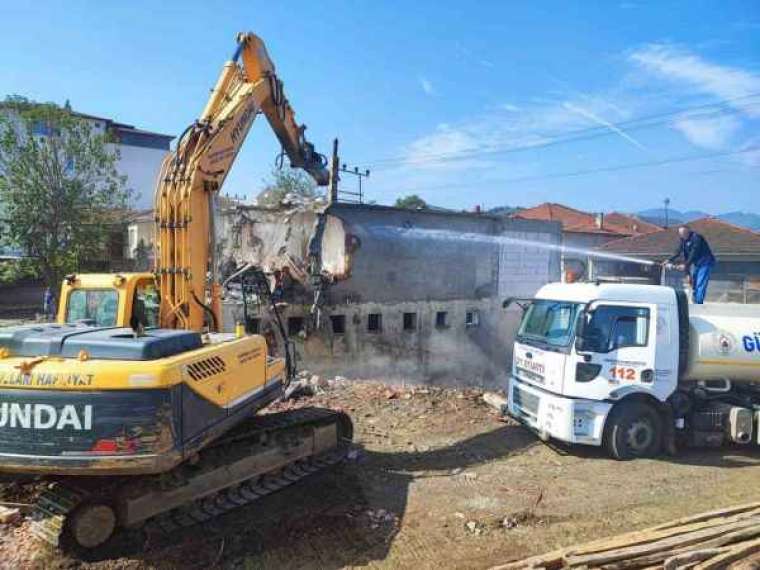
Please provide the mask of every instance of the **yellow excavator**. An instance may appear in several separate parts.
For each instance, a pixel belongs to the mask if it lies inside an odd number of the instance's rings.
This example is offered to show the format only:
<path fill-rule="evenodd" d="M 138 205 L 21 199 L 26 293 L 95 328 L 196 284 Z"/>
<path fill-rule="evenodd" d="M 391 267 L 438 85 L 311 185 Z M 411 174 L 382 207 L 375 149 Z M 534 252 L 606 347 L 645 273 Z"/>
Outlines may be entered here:
<path fill-rule="evenodd" d="M 149 524 L 166 531 L 204 521 L 274 491 L 342 458 L 353 432 L 348 416 L 324 408 L 265 414 L 256 413 L 282 395 L 294 373 L 293 358 L 281 322 L 279 355 L 274 357 L 265 339 L 237 325 L 235 333 L 222 333 L 221 284 L 216 274 L 214 212 L 215 199 L 257 114 L 266 116 L 292 166 L 304 169 L 321 186 L 329 181 L 327 162 L 305 138 L 262 41 L 252 33 L 239 34 L 233 58 L 226 63 L 199 119 L 186 129 L 162 165 L 155 194 L 156 254 L 155 273 L 67 276 L 61 290 L 57 323 L 0 328 L 0 473 L 16 478 L 43 477 L 51 482 L 39 498 L 32 519 L 34 533 L 56 545 L 88 550 L 106 543 L 117 529 Z M 243 296 L 272 306 L 267 277 L 252 267 L 238 275 Z"/>

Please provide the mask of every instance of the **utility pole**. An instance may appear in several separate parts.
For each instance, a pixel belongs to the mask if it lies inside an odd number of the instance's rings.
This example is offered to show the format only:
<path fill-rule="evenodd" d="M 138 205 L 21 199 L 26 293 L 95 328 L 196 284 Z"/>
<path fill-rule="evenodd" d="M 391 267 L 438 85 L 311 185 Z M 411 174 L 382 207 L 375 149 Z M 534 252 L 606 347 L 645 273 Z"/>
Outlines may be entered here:
<path fill-rule="evenodd" d="M 330 163 L 328 204 L 337 203 L 338 199 L 339 166 L 338 145 L 338 138 L 335 138 L 333 142 L 333 148 Z"/>
<path fill-rule="evenodd" d="M 670 199 L 665 197 L 664 202 L 665 224 L 664 226 L 666 230 L 669 226 L 669 212 L 668 208 L 670 204 Z"/>
<path fill-rule="evenodd" d="M 352 195 L 358 197 L 358 203 L 363 204 L 362 178 L 367 178 L 371 175 L 369 169 L 365 169 L 362 173 L 357 166 L 352 169 L 349 169 L 346 164 L 343 164 L 340 169 L 340 172 L 350 174 L 358 178 L 358 193 L 352 192 L 348 192 L 344 191 L 344 194 Z"/>

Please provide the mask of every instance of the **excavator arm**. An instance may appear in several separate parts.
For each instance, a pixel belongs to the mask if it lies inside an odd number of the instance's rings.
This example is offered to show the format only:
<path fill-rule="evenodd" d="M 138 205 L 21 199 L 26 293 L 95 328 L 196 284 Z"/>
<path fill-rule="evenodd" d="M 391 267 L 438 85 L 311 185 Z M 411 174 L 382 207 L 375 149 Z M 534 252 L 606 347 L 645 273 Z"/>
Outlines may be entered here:
<path fill-rule="evenodd" d="M 237 47 L 231 60 L 226 63 L 199 119 L 186 129 L 179 139 L 175 150 L 163 162 L 155 195 L 156 229 L 156 278 L 161 292 L 160 315 L 161 326 L 167 328 L 181 328 L 200 331 L 209 320 L 212 330 L 221 330 L 221 290 L 216 274 L 216 248 L 213 223 L 214 201 L 258 113 L 266 117 L 289 159 L 292 167 L 302 168 L 320 185 L 326 185 L 330 179 L 326 161 L 304 137 L 305 126 L 296 123 L 295 114 L 284 93 L 283 85 L 261 39 L 252 33 L 238 34 Z"/>

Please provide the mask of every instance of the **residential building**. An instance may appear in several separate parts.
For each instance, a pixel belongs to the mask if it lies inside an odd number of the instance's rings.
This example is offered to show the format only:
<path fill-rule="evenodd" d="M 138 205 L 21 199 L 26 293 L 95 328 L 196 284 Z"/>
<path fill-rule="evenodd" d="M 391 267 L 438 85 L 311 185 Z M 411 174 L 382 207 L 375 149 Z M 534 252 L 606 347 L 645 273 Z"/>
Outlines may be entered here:
<path fill-rule="evenodd" d="M 714 217 L 707 217 L 688 223 L 691 228 L 706 238 L 717 260 L 713 270 L 707 297 L 707 301 L 760 303 L 760 233 L 738 226 Z M 635 280 L 653 283 L 663 282 L 679 287 L 689 287 L 683 273 L 676 271 L 663 272 L 659 263 L 673 255 L 679 243 L 676 226 L 660 231 L 613 241 L 600 246 L 598 250 L 603 253 L 636 258 L 657 264 L 646 265 L 614 260 L 597 260 L 594 274 L 595 278 Z"/>
<path fill-rule="evenodd" d="M 660 227 L 633 216 L 614 212 L 608 214 L 600 213 L 590 213 L 578 210 L 556 203 L 544 203 L 537 206 L 521 210 L 515 214 L 514 218 L 560 222 L 562 229 L 562 245 L 564 250 L 561 256 L 562 269 L 561 273 L 563 281 L 568 278 L 581 279 L 588 278 L 593 261 L 586 252 L 610 241 L 632 236 L 641 235 L 660 230 Z"/>
<path fill-rule="evenodd" d="M 134 193 L 134 206 L 138 208 L 152 208 L 154 192 L 160 167 L 170 148 L 170 144 L 174 136 L 136 128 L 132 125 L 121 123 L 111 119 L 77 112 L 76 115 L 88 121 L 96 132 L 110 134 L 115 142 L 114 147 L 119 153 L 117 168 L 120 174 L 126 176 L 127 180 L 126 184 Z"/>
<path fill-rule="evenodd" d="M 248 263 L 289 274 L 282 310 L 288 332 L 296 344 L 302 367 L 320 373 L 398 381 L 500 387 L 506 381 L 513 340 L 521 315 L 518 307 L 502 308 L 504 297 L 530 297 L 542 284 L 559 279 L 560 260 L 556 248 L 560 241 L 560 223 L 433 210 L 409 210 L 370 205 L 335 203 L 322 211 L 307 208 L 275 209 L 241 206 L 225 211 L 218 223 L 218 244 L 223 266 L 233 258 L 237 266 Z M 224 305 L 228 327 L 244 319 L 241 302 L 228 297 Z M 261 314 L 248 316 L 253 329 L 266 334 L 268 326 Z M 321 274 L 317 281 L 326 286 L 315 289 L 314 274 Z"/>
<path fill-rule="evenodd" d="M 126 186 L 132 190 L 135 197 L 135 207 L 142 208 L 152 207 L 153 197 L 156 181 L 161 164 L 170 149 L 170 144 L 174 136 L 141 129 L 129 124 L 119 122 L 114 119 L 73 111 L 74 115 L 88 122 L 96 134 L 109 134 L 114 142 L 112 146 L 119 154 L 117 169 L 120 174 L 127 177 Z M 34 126 L 33 134 L 43 137 L 49 134 L 49 126 L 42 124 Z M 3 113 L 10 114 L 13 120 L 13 111 L 4 108 Z"/>

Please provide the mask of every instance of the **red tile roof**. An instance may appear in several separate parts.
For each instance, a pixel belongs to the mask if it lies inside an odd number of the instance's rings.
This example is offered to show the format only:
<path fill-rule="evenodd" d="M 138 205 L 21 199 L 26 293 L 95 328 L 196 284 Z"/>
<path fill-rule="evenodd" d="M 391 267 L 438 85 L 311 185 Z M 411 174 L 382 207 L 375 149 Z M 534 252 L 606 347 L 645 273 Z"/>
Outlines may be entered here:
<path fill-rule="evenodd" d="M 725 258 L 760 257 L 760 233 L 740 227 L 714 217 L 707 217 L 688 223 L 689 227 L 706 238 L 713 252 L 718 259 Z M 600 250 L 630 255 L 663 258 L 673 254 L 678 244 L 677 225 L 660 231 L 611 241 L 599 247 Z"/>
<path fill-rule="evenodd" d="M 612 212 L 604 216 L 604 224 L 616 228 L 620 228 L 626 231 L 631 235 L 646 234 L 659 231 L 663 229 L 662 227 L 634 216 L 616 212 Z"/>
<path fill-rule="evenodd" d="M 519 211 L 513 216 L 518 218 L 551 221 L 560 221 L 564 232 L 606 234 L 612 236 L 630 236 L 659 231 L 660 227 L 635 217 L 615 212 L 603 215 L 601 226 L 599 228 L 597 215 L 554 203 L 544 203 L 537 206 Z"/>

